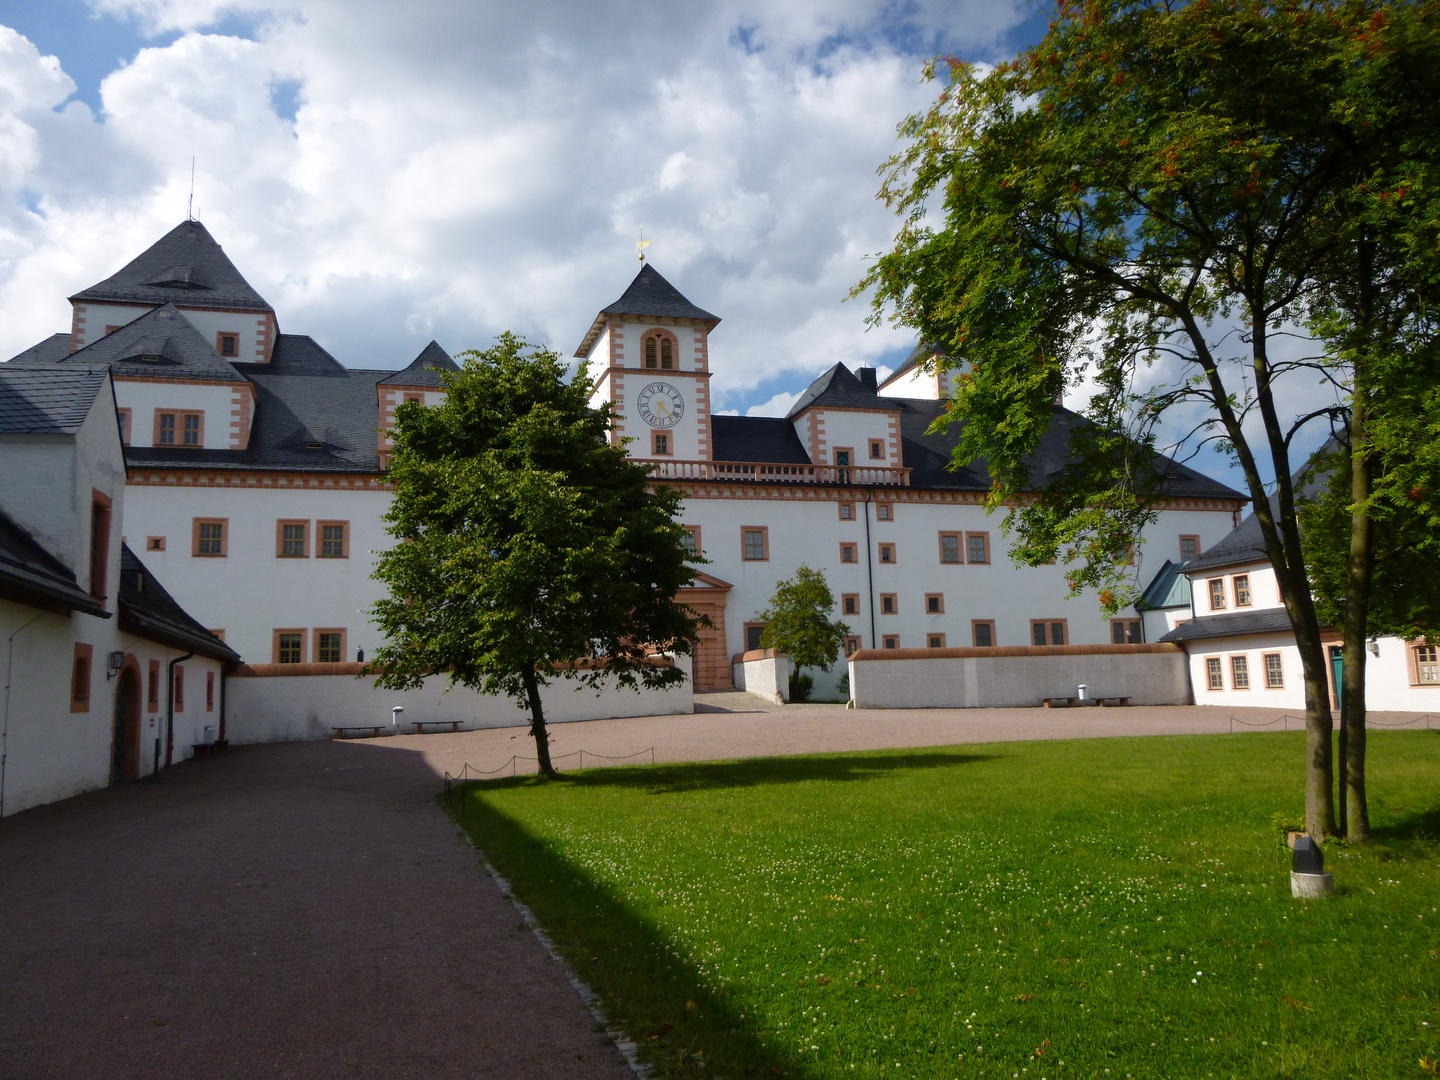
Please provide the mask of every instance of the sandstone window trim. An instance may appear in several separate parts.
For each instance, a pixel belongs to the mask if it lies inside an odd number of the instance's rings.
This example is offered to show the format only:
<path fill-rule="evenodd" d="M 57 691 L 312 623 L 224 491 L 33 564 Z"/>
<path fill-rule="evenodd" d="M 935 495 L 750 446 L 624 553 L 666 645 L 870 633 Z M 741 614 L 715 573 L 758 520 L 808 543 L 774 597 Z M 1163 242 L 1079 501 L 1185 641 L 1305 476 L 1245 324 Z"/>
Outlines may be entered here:
<path fill-rule="evenodd" d="M 315 520 L 315 533 L 317 540 L 315 548 L 315 558 L 320 559 L 349 559 L 351 546 L 350 520 Z"/>
<path fill-rule="evenodd" d="M 212 517 L 197 517 L 192 519 L 192 557 L 215 558 L 228 558 L 228 541 L 229 537 L 228 518 Z"/>
<path fill-rule="evenodd" d="M 309 519 L 276 519 L 276 557 L 286 559 L 308 559 L 310 555 L 310 536 L 311 532 Z M 294 534 L 298 529 L 298 537 Z"/>

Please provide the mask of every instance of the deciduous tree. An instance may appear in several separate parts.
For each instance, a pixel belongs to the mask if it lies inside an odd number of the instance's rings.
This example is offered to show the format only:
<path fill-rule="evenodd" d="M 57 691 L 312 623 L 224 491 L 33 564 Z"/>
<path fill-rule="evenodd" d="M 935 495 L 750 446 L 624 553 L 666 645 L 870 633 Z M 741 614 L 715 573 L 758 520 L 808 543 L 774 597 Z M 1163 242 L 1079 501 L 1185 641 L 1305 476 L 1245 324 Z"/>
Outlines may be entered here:
<path fill-rule="evenodd" d="M 786 652 L 794 665 L 792 676 L 792 701 L 802 667 L 815 667 L 828 671 L 844 647 L 846 635 L 851 632 L 847 624 L 831 621 L 829 617 L 835 606 L 834 598 L 823 572 L 801 564 L 793 578 L 778 582 L 769 608 L 758 616 L 766 625 L 761 637 L 761 646 Z"/>
<path fill-rule="evenodd" d="M 678 592 L 693 580 L 676 517 L 681 496 L 671 488 L 651 488 L 647 466 L 627 460 L 623 447 L 610 443 L 611 411 L 588 406 L 592 383 L 584 368 L 570 381 L 559 355 L 506 333 L 491 350 L 462 354 L 464 370 L 448 379 L 444 403 L 435 407 L 405 404 L 397 410 L 389 475 L 396 496 L 384 520 L 398 543 L 380 556 L 375 575 L 389 590 L 372 611 L 388 642 L 377 652 L 377 685 L 403 690 L 439 673 L 477 692 L 508 695 L 530 710 L 540 772 L 553 776 L 540 689 L 554 678 L 576 679 L 593 686 L 664 687 L 684 680 L 680 667 L 657 662 L 654 653 L 691 654 L 702 619 L 677 600 Z"/>

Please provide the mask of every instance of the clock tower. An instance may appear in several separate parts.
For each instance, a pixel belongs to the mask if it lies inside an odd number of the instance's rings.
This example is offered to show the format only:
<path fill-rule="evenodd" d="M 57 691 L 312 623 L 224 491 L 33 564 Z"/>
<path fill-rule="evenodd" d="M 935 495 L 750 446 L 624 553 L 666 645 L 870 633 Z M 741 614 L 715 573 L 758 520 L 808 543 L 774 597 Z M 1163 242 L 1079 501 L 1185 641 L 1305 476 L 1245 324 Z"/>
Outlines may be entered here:
<path fill-rule="evenodd" d="M 661 461 L 692 462 L 712 460 L 708 357 L 708 334 L 721 320 L 691 303 L 651 265 L 644 264 L 621 298 L 600 310 L 575 355 L 590 362 L 591 376 L 597 380 L 591 404 L 613 403 L 617 423 L 611 438 L 631 440 L 628 451 L 632 457 Z"/>

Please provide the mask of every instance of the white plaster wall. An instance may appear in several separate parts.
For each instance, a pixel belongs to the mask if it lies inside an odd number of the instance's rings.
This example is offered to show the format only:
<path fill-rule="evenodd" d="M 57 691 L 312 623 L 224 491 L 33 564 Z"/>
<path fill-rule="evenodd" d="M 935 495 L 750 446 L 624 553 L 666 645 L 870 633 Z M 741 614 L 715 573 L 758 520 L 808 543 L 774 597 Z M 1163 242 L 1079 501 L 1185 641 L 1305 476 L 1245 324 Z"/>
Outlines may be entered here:
<path fill-rule="evenodd" d="M 116 403 L 119 408 L 130 408 L 132 426 L 130 446 L 149 447 L 154 445 L 155 412 L 160 411 L 199 410 L 204 412 L 202 430 L 204 449 L 231 449 L 231 415 L 234 398 L 233 385 L 198 382 L 182 384 L 122 379 L 115 384 Z M 177 426 L 176 438 L 178 447 L 184 431 Z"/>
<path fill-rule="evenodd" d="M 992 707 L 1035 707 L 1048 697 L 1076 697 L 1078 684 L 1085 684 L 1090 698 L 1130 696 L 1132 705 L 1176 705 L 1189 703 L 1185 654 L 1179 650 L 1160 652 L 1125 652 L 1121 646 L 1113 653 L 1082 655 L 979 656 L 888 659 L 852 659 L 849 663 L 853 699 L 859 708 Z"/>
<path fill-rule="evenodd" d="M 364 611 L 383 594 L 383 587 L 371 578 L 378 551 L 392 545 L 380 519 L 392 496 L 388 492 L 370 491 L 199 488 L 136 485 L 129 487 L 126 529 L 135 552 L 188 612 L 209 629 L 224 629 L 226 643 L 251 663 L 271 663 L 274 629 L 306 628 L 308 659 L 313 643 L 308 631 L 320 628 L 346 628 L 348 659 L 353 659 L 358 645 L 370 656 L 381 641 Z M 228 556 L 222 558 L 192 556 L 192 522 L 195 517 L 229 518 Z M 276 558 L 276 523 L 281 518 L 310 521 L 310 558 Z M 319 520 L 350 521 L 350 554 L 346 559 L 315 558 Z M 145 550 L 146 537 L 159 535 L 167 539 L 164 553 Z"/>
<path fill-rule="evenodd" d="M 899 467 L 898 450 L 890 438 L 889 420 L 893 414 L 882 412 L 845 411 L 832 409 L 809 410 L 823 418 L 824 427 L 819 464 L 833 464 L 835 447 L 850 447 L 852 465 L 860 468 L 873 467 Z M 868 442 L 873 439 L 881 440 L 885 446 L 886 458 L 874 460 L 869 457 Z"/>
<path fill-rule="evenodd" d="M 1404 711 L 1435 712 L 1440 715 L 1440 686 L 1410 686 L 1411 662 L 1409 643 L 1394 637 L 1382 637 L 1375 642 L 1379 655 L 1368 654 L 1366 666 L 1366 701 L 1368 709 Z"/>
<path fill-rule="evenodd" d="M 74 437 L 65 435 L 0 435 L 3 466 L 0 470 L 0 507 L 31 534 L 48 551 L 76 573 L 83 587 L 88 581 L 85 559 L 88 548 L 88 532 L 82 536 L 77 515 L 77 463 Z M 84 519 L 88 525 L 89 505 L 87 500 Z"/>
<path fill-rule="evenodd" d="M 1267 561 L 1220 569 L 1210 573 L 1202 572 L 1191 575 L 1192 604 L 1199 615 L 1206 615 L 1240 611 L 1278 608 L 1283 606 L 1273 569 Z M 1234 578 L 1248 575 L 1252 598 L 1249 607 L 1239 608 L 1235 604 Z M 1216 579 L 1224 580 L 1225 608 L 1212 608 L 1209 582 Z"/>
<path fill-rule="evenodd" d="M 223 359 L 244 363 L 260 363 L 269 362 L 264 350 L 264 337 L 268 314 L 262 311 L 218 311 L 181 307 L 182 312 L 206 341 L 218 350 L 218 336 L 221 332 L 238 334 L 237 355 Z"/>
<path fill-rule="evenodd" d="M 789 700 L 789 681 L 791 670 L 790 657 L 782 652 L 765 657 L 743 660 L 741 665 L 744 673 L 742 685 L 746 692 L 770 702 L 785 702 Z"/>
<path fill-rule="evenodd" d="M 651 430 L 667 432 L 672 440 L 672 459 L 693 461 L 701 459 L 699 440 L 699 407 L 697 389 L 701 384 L 698 378 L 680 372 L 627 372 L 618 412 L 624 421 L 624 433 L 634 440 L 629 447 L 629 455 L 638 458 L 651 458 Z M 671 428 L 651 428 L 640 416 L 637 401 L 643 390 L 655 382 L 671 386 L 681 394 L 685 404 L 681 419 Z"/>
<path fill-rule="evenodd" d="M 695 341 L 695 327 L 690 324 L 663 323 L 653 320 L 622 319 L 625 366 L 632 368 L 644 368 L 644 356 L 641 350 L 641 339 L 650 329 L 661 329 L 675 336 L 678 342 L 675 358 L 675 370 L 691 372 L 699 370 Z M 601 355 L 608 359 L 608 340 L 603 337 L 597 348 L 603 343 L 605 350 Z"/>
<path fill-rule="evenodd" d="M 732 585 L 725 612 L 728 655 L 745 651 L 743 627 L 769 605 L 778 581 L 791 577 L 802 563 L 824 571 L 837 604 L 835 618 L 845 622 L 867 647 L 879 647 L 870 630 L 873 605 L 876 637 L 899 634 L 901 647 L 923 647 L 927 633 L 945 633 L 949 647 L 971 645 L 971 619 L 994 619 L 999 645 L 1028 645 L 1030 619 L 1066 619 L 1072 644 L 1110 644 L 1110 626 L 1092 592 L 1068 600 L 1064 566 L 1016 567 L 1008 560 L 998 514 L 987 518 L 981 505 L 895 502 L 893 522 L 875 522 L 873 505 L 869 508 L 874 587 L 871 591 L 864 562 L 865 522 L 838 520 L 838 498 L 747 500 L 693 497 L 686 500 L 681 516 L 684 524 L 700 526 L 702 551 L 711 561 L 702 569 Z M 1218 542 L 1232 527 L 1227 511 L 1164 511 L 1148 535 L 1167 555 L 1182 533 L 1200 534 L 1204 543 Z M 992 563 L 982 565 L 952 565 L 939 563 L 940 531 L 989 531 Z M 770 559 L 766 563 L 742 560 L 741 529 L 745 526 L 768 526 Z M 944 594 L 944 615 L 926 615 L 924 597 L 933 591 Z M 840 541 L 855 542 L 861 554 L 857 564 L 839 563 Z M 859 593 L 861 610 L 858 616 L 841 615 L 841 595 Z M 878 563 L 878 543 L 894 542 L 898 561 L 888 566 Z M 897 593 L 898 614 L 879 614 L 881 593 Z M 1136 575 L 1144 574 L 1146 544 L 1137 562 Z M 857 514 L 863 509 L 863 493 L 858 493 Z M 816 673 L 818 695 L 823 680 Z"/>
<path fill-rule="evenodd" d="M 413 731 L 418 720 L 459 720 L 463 729 L 525 726 L 530 723 L 530 712 L 507 697 L 477 694 L 461 686 L 447 691 L 447 677 L 432 677 L 421 690 L 398 692 L 374 688 L 371 678 L 346 675 L 232 677 L 227 700 L 227 734 L 237 744 L 329 739 L 334 736 L 333 726 L 352 726 L 371 723 L 389 724 L 393 705 L 404 706 L 405 731 Z M 598 692 L 575 680 L 556 678 L 542 690 L 542 702 L 547 724 L 620 717 L 693 713 L 693 688 L 689 677 L 682 683 L 670 689 L 632 691 L 611 686 Z"/>
<path fill-rule="evenodd" d="M 122 327 L 155 308 L 150 305 L 133 305 L 111 304 L 82 301 L 79 306 L 84 308 L 83 315 L 85 322 L 79 326 L 80 344 L 71 351 L 76 351 L 106 336 L 106 326 Z"/>
<path fill-rule="evenodd" d="M 940 397 L 939 386 L 936 375 L 927 373 L 918 366 L 911 369 L 895 380 L 880 388 L 879 392 L 881 396 L 900 398 L 912 398 L 936 400 Z"/>

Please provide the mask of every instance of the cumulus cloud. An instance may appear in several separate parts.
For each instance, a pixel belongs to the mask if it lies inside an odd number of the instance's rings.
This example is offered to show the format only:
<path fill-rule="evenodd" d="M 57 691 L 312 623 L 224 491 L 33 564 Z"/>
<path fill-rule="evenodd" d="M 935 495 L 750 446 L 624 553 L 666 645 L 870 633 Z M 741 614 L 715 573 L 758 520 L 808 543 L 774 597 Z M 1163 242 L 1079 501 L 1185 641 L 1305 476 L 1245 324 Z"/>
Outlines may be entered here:
<path fill-rule="evenodd" d="M 745 415 L 755 417 L 784 417 L 800 396 L 798 393 L 790 393 L 782 392 L 775 395 L 766 401 L 749 407 Z"/>
<path fill-rule="evenodd" d="M 433 335 L 451 349 L 482 346 L 506 328 L 572 353 L 597 309 L 619 296 L 635 272 L 634 245 L 644 230 L 652 263 L 695 302 L 723 317 L 710 349 L 717 404 L 741 406 L 762 382 L 782 377 L 801 385 L 836 360 L 864 364 L 905 346 L 907 334 L 891 329 L 865 332 L 863 304 L 843 300 L 865 269 L 864 257 L 886 247 L 897 223 L 875 200 L 876 166 L 895 148 L 895 122 L 926 104 L 933 91 L 917 82 L 922 58 L 944 47 L 984 58 L 1021 18 L 1019 3 L 919 3 L 900 8 L 871 0 L 815 0 L 780 6 L 730 0 L 695 3 L 456 5 L 443 0 L 291 0 L 280 5 L 212 0 L 91 0 L 96 10 L 178 38 L 146 48 L 101 83 L 102 116 L 67 98 L 74 88 L 61 66 L 11 30 L 0 33 L 0 355 L 10 355 L 69 323 L 65 296 L 107 276 L 184 216 L 194 154 L 198 212 L 250 280 L 278 309 L 284 331 L 310 333 L 352 366 L 400 366 Z M 233 29 L 237 12 L 247 37 L 215 33 L 217 18 Z"/>

